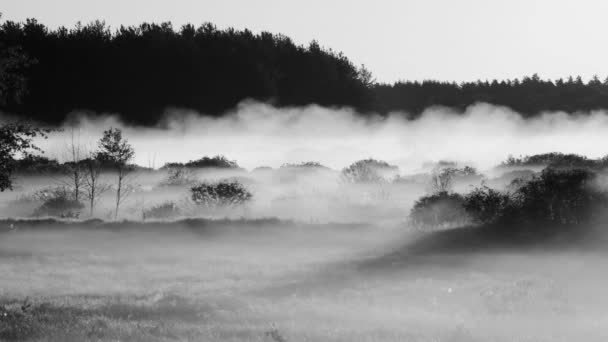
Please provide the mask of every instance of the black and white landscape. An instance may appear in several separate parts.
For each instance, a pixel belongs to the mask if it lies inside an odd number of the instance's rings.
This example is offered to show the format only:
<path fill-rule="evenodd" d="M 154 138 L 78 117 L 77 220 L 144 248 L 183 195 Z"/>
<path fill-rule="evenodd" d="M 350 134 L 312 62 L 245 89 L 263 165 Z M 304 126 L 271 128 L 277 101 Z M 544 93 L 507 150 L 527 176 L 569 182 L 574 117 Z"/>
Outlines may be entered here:
<path fill-rule="evenodd" d="M 3 6 L 0 21 L 0 341 L 462 341 L 606 341 L 608 337 L 608 273 L 608 77 L 608 53 L 600 39 L 608 5 L 590 0 L 569 4 L 546 1 L 393 1 L 363 4 L 356 2 L 234 1 L 118 2 L 21 0 Z"/>

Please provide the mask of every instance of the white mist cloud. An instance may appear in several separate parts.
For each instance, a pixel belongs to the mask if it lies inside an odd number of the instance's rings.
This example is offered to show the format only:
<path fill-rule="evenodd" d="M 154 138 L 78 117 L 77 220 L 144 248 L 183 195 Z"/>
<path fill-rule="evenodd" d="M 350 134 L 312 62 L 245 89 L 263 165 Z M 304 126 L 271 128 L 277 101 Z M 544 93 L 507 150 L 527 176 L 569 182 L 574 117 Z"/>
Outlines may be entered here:
<path fill-rule="evenodd" d="M 238 161 L 239 165 L 250 169 L 262 165 L 277 167 L 284 163 L 315 161 L 336 169 L 344 167 L 357 160 L 370 157 L 385 160 L 401 167 L 402 171 L 416 170 L 424 162 L 444 159 L 469 162 L 483 169 L 492 167 L 511 154 L 515 156 L 554 151 L 583 154 L 593 158 L 608 154 L 608 113 L 601 111 L 584 114 L 549 113 L 527 120 L 511 109 L 485 104 L 479 104 L 469 107 L 464 114 L 456 115 L 448 108 L 429 108 L 417 120 L 407 120 L 400 112 L 385 117 L 362 118 L 350 109 L 333 109 L 316 106 L 280 109 L 267 104 L 244 102 L 238 108 L 221 118 L 202 117 L 191 111 L 170 110 L 161 127 L 145 128 L 124 125 L 114 115 L 94 118 L 82 116 L 76 120 L 82 144 L 94 146 L 104 130 L 110 126 L 122 128 L 125 135 L 136 149 L 136 163 L 147 166 L 154 160 L 157 168 L 170 161 L 186 161 L 208 155 L 221 154 Z M 49 156 L 61 158 L 70 134 L 70 128 L 53 134 L 48 139 L 39 143 Z"/>

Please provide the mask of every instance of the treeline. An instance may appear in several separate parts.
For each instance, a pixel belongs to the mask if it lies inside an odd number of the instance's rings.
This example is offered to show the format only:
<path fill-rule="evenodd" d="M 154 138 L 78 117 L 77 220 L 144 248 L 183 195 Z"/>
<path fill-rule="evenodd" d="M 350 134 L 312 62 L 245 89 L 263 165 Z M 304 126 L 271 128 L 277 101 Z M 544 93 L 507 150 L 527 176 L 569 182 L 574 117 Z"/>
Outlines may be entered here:
<path fill-rule="evenodd" d="M 220 115 L 233 108 L 245 98 L 271 102 L 279 106 L 303 105 L 314 103 L 326 106 L 352 106 L 363 109 L 369 102 L 368 73 L 354 65 L 342 54 L 323 49 L 315 42 L 306 47 L 297 45 L 288 37 L 266 33 L 254 34 L 250 31 L 220 30 L 210 23 L 197 27 L 187 25 L 175 30 L 170 23 L 145 24 L 135 27 L 121 27 L 114 32 L 101 21 L 69 29 L 62 27 L 53 31 L 35 20 L 28 20 L 25 24 L 7 21 L 0 26 L 0 43 L 5 46 L 18 46 L 32 62 L 23 71 L 28 82 L 26 95 L 19 101 L 9 101 L 2 110 L 23 114 L 42 121 L 59 123 L 73 110 L 120 113 L 126 121 L 142 124 L 155 124 L 167 108 L 189 108 L 208 115 Z"/>
<path fill-rule="evenodd" d="M 362 66 L 357 66 L 342 54 L 321 47 L 314 41 L 307 46 L 296 45 L 289 37 L 266 32 L 255 34 L 248 30 L 218 29 L 210 23 L 197 27 L 188 24 L 176 30 L 170 23 L 149 24 L 111 29 L 102 22 L 51 29 L 32 19 L 22 23 L 7 21 L 0 25 L 0 46 L 11 53 L 12 69 L 19 77 L 0 70 L 0 91 L 10 85 L 5 80 L 19 80 L 12 83 L 25 88 L 13 91 L 23 96 L 5 99 L 0 110 L 49 123 L 60 123 L 73 111 L 91 111 L 97 113 L 119 113 L 126 122 L 147 125 L 158 123 L 167 108 L 183 108 L 195 110 L 206 115 L 219 116 L 234 108 L 238 103 L 246 99 L 268 102 L 278 106 L 296 106 L 312 104 L 327 106 L 349 106 L 363 113 L 402 111 L 415 117 L 429 106 L 439 105 L 462 109 L 479 101 L 507 106 L 529 117 L 543 111 L 585 111 L 608 108 L 608 80 L 600 81 L 597 77 L 585 83 L 580 77 L 554 81 L 540 79 L 537 75 L 517 80 L 468 82 L 460 84 L 434 81 L 375 84 L 372 74 Z"/>
<path fill-rule="evenodd" d="M 371 90 L 375 100 L 373 106 L 374 110 L 383 113 L 394 111 L 406 111 L 416 116 L 429 106 L 444 106 L 462 110 L 473 104 L 482 102 L 509 107 L 527 117 L 534 116 L 546 111 L 585 112 L 601 109 L 608 109 L 608 78 L 602 81 L 596 76 L 585 83 L 580 76 L 554 80 L 544 80 L 535 74 L 522 79 L 467 82 L 463 83 L 431 81 L 415 82 L 398 82 L 394 84 L 386 84 L 374 85 Z"/>

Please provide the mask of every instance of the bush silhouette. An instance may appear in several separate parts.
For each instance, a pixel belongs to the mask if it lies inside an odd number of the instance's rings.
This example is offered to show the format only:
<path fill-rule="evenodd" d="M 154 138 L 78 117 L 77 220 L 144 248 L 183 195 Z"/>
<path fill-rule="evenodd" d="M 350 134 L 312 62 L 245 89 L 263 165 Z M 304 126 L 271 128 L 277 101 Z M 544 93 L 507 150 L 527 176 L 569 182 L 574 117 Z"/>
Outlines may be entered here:
<path fill-rule="evenodd" d="M 395 178 L 398 174 L 398 167 L 387 163 L 388 162 L 372 159 L 360 160 L 343 169 L 341 175 L 342 180 L 348 183 L 384 183 Z"/>
<path fill-rule="evenodd" d="M 585 224 L 593 222 L 603 209 L 607 208 L 608 200 L 606 193 L 598 190 L 595 181 L 598 174 L 586 169 L 578 169 L 562 170 L 545 168 L 540 175 L 534 177 L 519 187 L 512 196 L 518 217 L 526 223 L 560 225 L 564 226 Z"/>
<path fill-rule="evenodd" d="M 536 232 L 558 231 L 562 229 L 596 227 L 608 206 L 608 194 L 597 187 L 597 173 L 588 169 L 564 169 L 546 168 L 539 174 L 527 179 L 514 179 L 510 192 L 501 192 L 485 186 L 477 189 L 463 196 L 446 192 L 441 192 L 420 198 L 411 210 L 410 217 L 413 223 L 419 226 L 435 227 L 448 226 L 463 222 L 463 217 L 475 224 L 487 227 L 505 227 L 513 231 L 524 230 Z"/>
<path fill-rule="evenodd" d="M 422 228 L 443 228 L 459 226 L 466 224 L 469 220 L 463 205 L 464 200 L 461 195 L 444 191 L 422 197 L 416 201 L 410 213 L 409 218 L 412 223 L 417 227 Z"/>
<path fill-rule="evenodd" d="M 510 213 L 509 210 L 512 203 L 510 196 L 488 187 L 482 187 L 474 190 L 464 197 L 463 206 L 469 216 L 474 223 L 485 225 L 507 220 L 506 216 Z"/>
<path fill-rule="evenodd" d="M 236 161 L 232 161 L 221 155 L 216 156 L 212 157 L 205 156 L 197 160 L 192 160 L 186 163 L 168 163 L 163 166 L 163 168 L 184 168 L 182 167 L 191 168 L 209 168 L 232 169 L 240 168 L 239 167 Z"/>
<path fill-rule="evenodd" d="M 82 209 L 84 208 L 84 204 L 73 198 L 73 193 L 69 192 L 66 190 L 57 189 L 45 195 L 44 203 L 34 211 L 34 216 L 49 216 L 65 218 L 78 218 Z"/>
<path fill-rule="evenodd" d="M 241 205 L 249 201 L 253 196 L 240 182 L 233 180 L 225 180 L 215 183 L 203 182 L 190 188 L 191 198 L 196 204 L 208 207 L 231 206 Z"/>
<path fill-rule="evenodd" d="M 181 211 L 176 203 L 168 201 L 152 207 L 148 209 L 143 212 L 143 216 L 144 220 L 147 219 L 163 219 L 174 218 L 180 215 Z"/>
<path fill-rule="evenodd" d="M 162 186 L 182 186 L 191 185 L 196 183 L 196 178 L 193 172 L 190 168 L 184 167 L 169 167 L 167 176 L 161 183 Z"/>

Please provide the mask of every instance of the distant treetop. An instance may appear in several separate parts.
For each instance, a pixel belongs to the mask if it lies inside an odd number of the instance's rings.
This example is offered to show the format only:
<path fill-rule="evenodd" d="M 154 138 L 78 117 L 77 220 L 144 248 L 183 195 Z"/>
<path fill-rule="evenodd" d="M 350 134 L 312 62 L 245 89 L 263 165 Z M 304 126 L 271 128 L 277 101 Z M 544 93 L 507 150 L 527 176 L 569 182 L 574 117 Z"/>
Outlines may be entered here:
<path fill-rule="evenodd" d="M 174 168 L 178 167 L 197 168 L 212 168 L 233 169 L 240 168 L 236 161 L 232 161 L 221 155 L 216 156 L 212 157 L 205 156 L 197 160 L 192 160 L 188 162 L 184 163 L 178 163 L 176 162 L 164 164 L 163 168 Z"/>
<path fill-rule="evenodd" d="M 203 115 L 222 116 L 246 99 L 270 103 L 279 107 L 315 104 L 333 107 L 350 107 L 362 114 L 399 112 L 413 119 L 430 106 L 445 106 L 460 111 L 475 103 L 482 102 L 509 107 L 527 117 L 548 111 L 583 112 L 608 108 L 608 81 L 595 77 L 585 83 L 580 77 L 545 81 L 537 75 L 511 80 L 483 80 L 461 83 L 431 80 L 419 81 L 402 81 L 391 84 L 377 83 L 369 69 L 354 64 L 344 54 L 322 47 L 314 40 L 308 46 L 298 45 L 284 35 L 263 32 L 255 34 L 248 30 L 220 29 L 209 23 L 196 27 L 189 24 L 176 29 L 169 23 L 150 23 L 113 29 L 100 21 L 68 28 L 49 29 L 34 19 L 22 23 L 7 21 L 0 25 L 0 110 L 46 123 L 59 124 L 73 111 L 118 114 L 124 122 L 140 125 L 156 125 L 170 108 L 194 109 Z"/>
<path fill-rule="evenodd" d="M 511 156 L 501 163 L 500 167 L 536 167 L 565 168 L 590 168 L 594 169 L 599 168 L 604 168 L 608 166 L 608 158 L 592 159 L 576 154 L 567 154 L 556 152 L 552 152 L 548 153 L 539 154 L 516 158 Z"/>

